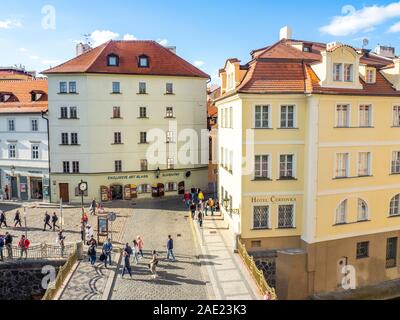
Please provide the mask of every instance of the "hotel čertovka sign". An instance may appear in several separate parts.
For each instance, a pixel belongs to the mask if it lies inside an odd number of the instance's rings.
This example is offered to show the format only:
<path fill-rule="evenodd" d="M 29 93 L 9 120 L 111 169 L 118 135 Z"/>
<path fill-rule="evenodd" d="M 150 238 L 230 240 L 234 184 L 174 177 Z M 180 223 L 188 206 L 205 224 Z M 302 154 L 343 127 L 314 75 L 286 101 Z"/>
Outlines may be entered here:
<path fill-rule="evenodd" d="M 290 203 L 297 202 L 297 198 L 293 196 L 277 196 L 273 195 L 275 196 L 261 197 L 253 197 L 252 199 L 252 203 Z"/>

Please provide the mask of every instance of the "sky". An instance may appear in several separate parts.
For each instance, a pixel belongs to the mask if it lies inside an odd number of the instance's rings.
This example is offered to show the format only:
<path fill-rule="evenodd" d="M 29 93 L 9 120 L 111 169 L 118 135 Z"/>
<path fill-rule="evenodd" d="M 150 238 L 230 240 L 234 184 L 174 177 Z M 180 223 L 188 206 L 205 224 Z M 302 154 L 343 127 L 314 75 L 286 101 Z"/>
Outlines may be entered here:
<path fill-rule="evenodd" d="M 338 41 L 361 48 L 364 38 L 370 40 L 367 48 L 374 49 L 377 44 L 394 46 L 400 54 L 400 1 L 365 0 L 301 1 L 249 0 L 245 1 L 231 0 L 117 0 L 110 1 L 96 0 L 11 0 L 0 0 L 0 66 L 24 65 L 26 69 L 40 72 L 74 57 L 76 42 L 85 40 L 85 33 L 93 45 L 98 45 L 110 39 L 145 40 L 155 40 L 164 45 L 177 47 L 177 54 L 209 74 L 214 82 L 218 82 L 218 69 L 222 68 L 227 58 L 239 58 L 243 64 L 250 60 L 250 51 L 272 44 L 279 40 L 279 29 L 289 24 L 293 29 L 293 38 L 325 42 Z"/>

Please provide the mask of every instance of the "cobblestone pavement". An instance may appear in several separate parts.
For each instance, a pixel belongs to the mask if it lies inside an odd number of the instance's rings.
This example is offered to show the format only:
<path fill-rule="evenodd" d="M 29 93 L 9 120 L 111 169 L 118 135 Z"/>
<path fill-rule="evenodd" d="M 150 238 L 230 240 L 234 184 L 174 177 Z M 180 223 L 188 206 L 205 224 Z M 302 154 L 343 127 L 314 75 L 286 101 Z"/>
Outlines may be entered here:
<path fill-rule="evenodd" d="M 201 267 L 196 257 L 197 253 L 192 230 L 188 218 L 188 213 L 182 208 L 183 204 L 178 200 L 149 201 L 137 204 L 133 216 L 128 219 L 124 241 L 131 243 L 137 235 L 143 235 L 145 246 L 145 258 L 140 261 L 138 265 L 132 264 L 133 278 L 126 276 L 122 280 L 119 275 L 114 285 L 112 295 L 112 300 L 193 300 L 208 299 L 207 288 L 207 282 L 203 279 Z M 160 262 L 157 268 L 159 279 L 152 279 L 148 264 L 151 258 L 150 254 L 152 250 L 158 250 Z M 174 252 L 178 262 L 166 262 L 166 243 L 169 234 L 174 238 Z"/>

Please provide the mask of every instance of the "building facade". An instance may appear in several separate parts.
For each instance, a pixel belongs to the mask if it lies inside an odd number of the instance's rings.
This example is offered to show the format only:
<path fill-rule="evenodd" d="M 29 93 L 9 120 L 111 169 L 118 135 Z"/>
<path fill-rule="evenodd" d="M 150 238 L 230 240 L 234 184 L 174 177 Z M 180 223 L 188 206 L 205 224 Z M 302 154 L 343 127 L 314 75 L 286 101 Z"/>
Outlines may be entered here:
<path fill-rule="evenodd" d="M 47 112 L 47 80 L 16 80 L 0 81 L 0 181 L 3 199 L 36 200 L 48 200 L 49 192 L 48 146 L 47 123 L 42 117 L 42 112 Z"/>
<path fill-rule="evenodd" d="M 220 95 L 220 87 L 215 88 L 210 88 L 208 91 L 207 107 L 208 119 L 207 117 L 208 125 L 208 129 L 210 133 L 209 142 L 209 154 L 208 177 L 208 188 L 209 192 L 213 193 L 215 199 L 217 198 L 218 188 L 218 143 L 218 109 L 215 105 L 215 101 Z"/>
<path fill-rule="evenodd" d="M 308 41 L 293 40 L 287 28 L 280 41 L 272 45 L 252 52 L 252 60 L 243 66 L 238 59 L 230 59 L 220 71 L 222 96 L 216 102 L 219 115 L 219 137 L 220 157 L 219 190 L 225 216 L 230 222 L 233 232 L 240 235 L 248 250 L 255 252 L 274 252 L 276 256 L 276 276 L 278 296 L 282 299 L 304 298 L 323 292 L 346 290 L 343 284 L 352 277 L 357 288 L 399 278 L 400 196 L 400 86 L 400 60 L 377 55 L 369 50 L 356 49 L 339 43 L 324 44 Z"/>
<path fill-rule="evenodd" d="M 45 72 L 49 79 L 49 102 L 50 136 L 53 195 L 54 200 L 62 198 L 65 202 L 74 202 L 80 199 L 78 184 L 81 180 L 88 182 L 89 188 L 84 199 L 103 201 L 177 195 L 192 187 L 207 188 L 208 143 L 201 143 L 201 135 L 207 133 L 207 95 L 206 86 L 209 76 L 179 57 L 175 53 L 153 41 L 111 41 L 78 56 L 78 57 Z"/>

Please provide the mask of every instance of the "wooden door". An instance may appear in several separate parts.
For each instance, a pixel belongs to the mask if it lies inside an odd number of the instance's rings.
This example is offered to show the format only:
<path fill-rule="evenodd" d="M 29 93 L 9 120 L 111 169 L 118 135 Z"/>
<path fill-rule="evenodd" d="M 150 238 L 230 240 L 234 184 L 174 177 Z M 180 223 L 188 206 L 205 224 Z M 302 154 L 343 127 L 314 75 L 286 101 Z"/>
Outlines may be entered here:
<path fill-rule="evenodd" d="M 62 199 L 63 203 L 69 203 L 69 184 L 67 183 L 60 183 L 59 186 L 60 198 Z"/>

